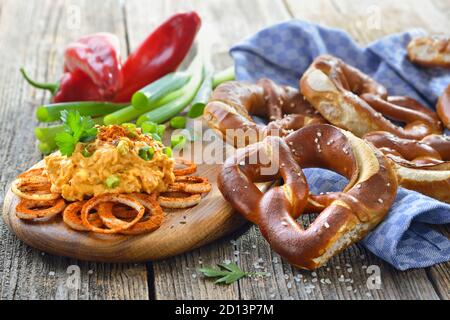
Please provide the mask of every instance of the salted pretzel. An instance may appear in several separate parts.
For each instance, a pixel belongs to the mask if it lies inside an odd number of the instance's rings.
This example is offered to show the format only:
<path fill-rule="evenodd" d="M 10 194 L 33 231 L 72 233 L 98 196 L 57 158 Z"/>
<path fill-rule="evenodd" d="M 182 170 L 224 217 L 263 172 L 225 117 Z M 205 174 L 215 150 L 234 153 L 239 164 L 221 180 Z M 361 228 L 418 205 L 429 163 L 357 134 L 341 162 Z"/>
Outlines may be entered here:
<path fill-rule="evenodd" d="M 303 98 L 299 91 L 291 87 L 278 85 L 268 79 L 261 79 L 255 84 L 233 81 L 222 84 L 215 89 L 205 109 L 204 116 L 211 128 L 218 132 L 223 139 L 236 147 L 242 147 L 251 143 L 262 140 L 265 136 L 272 135 L 284 136 L 290 132 L 308 125 L 327 122 Z M 262 117 L 271 121 L 266 125 L 257 123 L 252 119 L 251 115 Z"/>
<path fill-rule="evenodd" d="M 245 218 L 258 225 L 262 233 L 273 249 L 290 263 L 300 268 L 313 269 L 323 265 L 334 255 L 362 238 L 385 217 L 396 196 L 397 184 L 395 173 L 386 157 L 377 149 L 351 133 L 329 125 L 313 125 L 296 131 L 283 138 L 272 136 L 266 137 L 263 141 L 238 150 L 235 156 L 227 160 L 219 174 L 218 185 L 223 195 Z M 301 169 L 309 167 L 319 167 L 334 171 L 348 178 L 349 182 L 343 191 L 321 195 L 310 195 L 308 185 Z M 295 221 L 303 212 L 322 212 L 306 230 Z M 280 178 L 285 184 L 262 193 L 254 183 Z"/>
<path fill-rule="evenodd" d="M 401 97 L 388 97 L 386 88 L 359 70 L 345 63 L 340 59 L 327 55 L 322 55 L 315 59 L 300 81 L 301 92 L 308 101 L 332 124 L 350 131 L 359 137 L 374 131 L 385 131 L 390 132 L 402 138 L 419 139 L 431 134 L 442 134 L 442 127 L 436 114 L 411 98 Z M 403 127 L 398 126 L 388 119 L 396 120 L 407 124 Z"/>
<path fill-rule="evenodd" d="M 450 129 L 450 84 L 449 84 L 439 99 L 437 104 L 436 106 L 436 110 L 439 117 L 445 126 L 449 129 Z"/>
<path fill-rule="evenodd" d="M 390 159 L 397 174 L 398 180 L 400 185 L 408 189 L 414 190 L 439 200 L 450 203 L 450 138 L 442 135 L 431 135 L 426 137 L 420 141 L 407 139 L 402 139 L 386 132 L 374 132 L 366 135 L 364 139 L 370 142 L 381 151 Z"/>
<path fill-rule="evenodd" d="M 414 39 L 409 43 L 408 48 L 408 56 L 410 60 L 414 63 L 422 66 L 431 67 L 437 67 L 450 68 L 450 37 L 442 35 L 436 35 L 434 36 L 430 36 L 422 37 Z"/>

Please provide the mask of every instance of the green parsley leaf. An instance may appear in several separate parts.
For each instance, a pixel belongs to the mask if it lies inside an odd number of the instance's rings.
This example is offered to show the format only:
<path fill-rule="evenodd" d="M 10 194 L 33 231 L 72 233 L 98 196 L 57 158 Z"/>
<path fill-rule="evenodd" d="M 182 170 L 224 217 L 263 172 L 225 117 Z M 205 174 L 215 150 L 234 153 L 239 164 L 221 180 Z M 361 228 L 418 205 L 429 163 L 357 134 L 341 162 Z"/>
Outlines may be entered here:
<path fill-rule="evenodd" d="M 63 122 L 64 131 L 56 135 L 55 140 L 58 147 L 62 155 L 70 156 L 74 152 L 77 142 L 89 142 L 95 139 L 97 132 L 97 128 L 95 128 L 95 124 L 91 117 L 87 116 L 82 117 L 78 111 L 72 111 L 63 110 L 61 113 L 61 119 Z"/>
<path fill-rule="evenodd" d="M 219 278 L 215 280 L 216 284 L 222 283 L 223 284 L 230 284 L 244 277 L 253 275 L 257 275 L 262 276 L 267 275 L 266 273 L 254 272 L 246 272 L 241 270 L 237 264 L 233 263 L 226 264 L 218 264 L 219 269 L 212 267 L 204 267 L 197 270 L 205 275 L 203 276 L 210 278 Z"/>

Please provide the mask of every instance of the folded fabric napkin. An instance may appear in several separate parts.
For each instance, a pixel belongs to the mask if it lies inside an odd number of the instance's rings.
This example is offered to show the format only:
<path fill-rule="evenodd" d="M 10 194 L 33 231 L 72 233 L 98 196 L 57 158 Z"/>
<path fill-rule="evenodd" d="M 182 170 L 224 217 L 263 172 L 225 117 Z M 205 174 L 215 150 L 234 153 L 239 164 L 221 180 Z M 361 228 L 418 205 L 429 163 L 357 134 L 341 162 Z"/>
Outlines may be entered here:
<path fill-rule="evenodd" d="M 296 20 L 278 24 L 261 31 L 231 49 L 231 54 L 235 62 L 237 80 L 255 81 L 263 77 L 270 78 L 278 83 L 298 87 L 298 81 L 315 57 L 321 54 L 330 54 L 338 57 L 368 74 L 387 87 L 390 95 L 404 95 L 412 97 L 433 109 L 439 96 L 450 82 L 450 72 L 434 68 L 420 68 L 410 63 L 406 54 L 406 47 L 411 39 L 426 33 L 417 29 L 383 38 L 364 48 L 359 46 L 343 31 L 324 27 L 303 21 Z M 400 188 L 395 202 L 386 219 L 361 242 L 373 253 L 401 270 L 424 267 L 450 260 L 450 240 L 432 228 L 429 224 L 450 224 L 450 205 L 438 201 L 416 192 Z M 332 172 L 320 169 L 309 169 L 305 171 L 312 193 L 342 190 L 348 182 L 345 178 Z"/>

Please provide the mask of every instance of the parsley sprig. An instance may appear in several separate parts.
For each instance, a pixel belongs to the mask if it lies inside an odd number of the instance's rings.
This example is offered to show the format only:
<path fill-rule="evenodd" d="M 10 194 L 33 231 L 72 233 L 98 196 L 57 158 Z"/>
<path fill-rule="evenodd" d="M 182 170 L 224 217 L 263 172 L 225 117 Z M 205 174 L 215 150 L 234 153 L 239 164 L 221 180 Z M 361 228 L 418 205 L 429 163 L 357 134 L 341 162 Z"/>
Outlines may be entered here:
<path fill-rule="evenodd" d="M 56 135 L 55 140 L 58 147 L 62 155 L 71 156 L 75 149 L 77 142 L 87 142 L 91 141 L 95 139 L 97 134 L 97 129 L 94 122 L 91 117 L 87 116 L 81 116 L 78 111 L 71 111 L 63 110 L 61 113 L 61 119 L 63 122 L 64 131 Z"/>
<path fill-rule="evenodd" d="M 229 263 L 227 264 L 218 264 L 219 269 L 212 267 L 207 267 L 199 268 L 198 271 L 202 273 L 205 277 L 210 278 L 219 278 L 213 283 L 220 284 L 218 283 L 230 284 L 244 277 L 253 275 L 260 276 L 264 276 L 268 274 L 261 272 L 246 272 L 241 270 L 237 264 L 233 263 Z"/>

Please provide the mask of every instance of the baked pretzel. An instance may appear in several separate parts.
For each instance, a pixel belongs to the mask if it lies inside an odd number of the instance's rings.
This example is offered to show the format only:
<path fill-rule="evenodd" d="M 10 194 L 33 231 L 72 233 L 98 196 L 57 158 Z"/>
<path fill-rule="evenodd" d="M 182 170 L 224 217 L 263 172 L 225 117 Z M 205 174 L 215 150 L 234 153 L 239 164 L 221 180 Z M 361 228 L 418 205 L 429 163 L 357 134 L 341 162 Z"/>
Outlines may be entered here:
<path fill-rule="evenodd" d="M 444 92 L 439 99 L 438 102 L 436 106 L 436 110 L 439 117 L 445 126 L 449 129 L 450 129 L 450 85 L 448 85 Z"/>
<path fill-rule="evenodd" d="M 364 139 L 370 142 L 381 151 L 390 159 L 397 174 L 398 180 L 400 185 L 408 189 L 414 190 L 439 200 L 450 203 L 450 138 L 440 135 L 431 135 L 419 141 L 399 138 L 387 132 L 374 132 L 366 135 Z"/>
<path fill-rule="evenodd" d="M 327 55 L 321 55 L 315 60 L 300 80 L 301 91 L 305 98 L 332 124 L 350 131 L 359 137 L 374 131 L 387 131 L 403 138 L 420 139 L 430 134 L 442 133 L 441 125 L 437 116 L 434 112 L 421 105 L 413 99 L 404 97 L 387 97 L 387 90 L 380 84 L 359 70 L 346 64 L 340 59 Z M 406 123 L 405 128 L 396 125 L 383 116 Z"/>
<path fill-rule="evenodd" d="M 297 89 L 286 86 L 280 86 L 268 79 L 261 79 L 255 84 L 233 81 L 219 85 L 214 91 L 205 109 L 204 116 L 208 123 L 210 128 L 214 129 L 223 139 L 236 147 L 242 147 L 261 140 L 268 135 L 276 135 L 283 136 L 292 131 L 308 125 L 327 122 L 303 98 Z M 259 124 L 252 119 L 251 115 L 262 117 L 270 120 L 267 125 Z"/>
<path fill-rule="evenodd" d="M 431 67 L 437 67 L 450 68 L 450 38 L 447 36 L 442 36 L 436 35 L 432 36 L 422 37 L 414 39 L 409 43 L 408 48 L 408 56 L 410 60 L 414 63 L 422 66 Z"/>
<path fill-rule="evenodd" d="M 262 233 L 273 249 L 289 262 L 299 268 L 312 269 L 319 267 L 325 263 L 334 255 L 362 238 L 385 217 L 396 196 L 397 184 L 395 173 L 382 153 L 368 143 L 348 132 L 329 125 L 314 125 L 295 131 L 284 138 L 276 137 L 267 137 L 263 141 L 238 150 L 235 156 L 227 160 L 219 174 L 218 185 L 223 195 L 245 218 L 258 225 Z M 318 167 L 332 170 L 348 178 L 349 182 L 344 191 L 322 195 L 309 195 L 309 189 L 301 168 Z M 294 220 L 306 210 L 322 212 L 306 230 Z M 282 186 L 272 188 L 264 194 L 253 183 L 280 178 L 285 182 Z M 262 172 L 275 164 L 276 171 L 266 175 Z M 260 158 L 254 157 L 256 152 Z"/>

